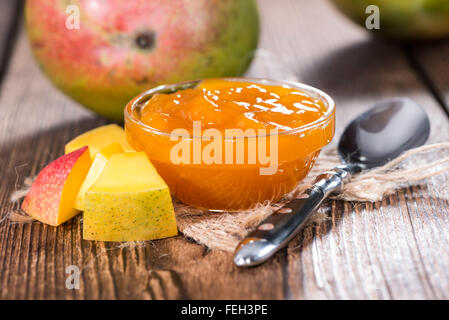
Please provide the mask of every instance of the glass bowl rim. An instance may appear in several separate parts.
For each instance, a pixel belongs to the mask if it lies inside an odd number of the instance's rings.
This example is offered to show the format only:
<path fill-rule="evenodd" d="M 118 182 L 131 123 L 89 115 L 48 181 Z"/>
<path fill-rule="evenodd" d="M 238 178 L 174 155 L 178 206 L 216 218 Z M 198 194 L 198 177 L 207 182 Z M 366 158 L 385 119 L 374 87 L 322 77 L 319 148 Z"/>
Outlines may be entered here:
<path fill-rule="evenodd" d="M 286 85 L 303 91 L 308 95 L 312 94 L 317 95 L 326 102 L 328 108 L 322 116 L 314 121 L 292 129 L 259 135 L 251 136 L 238 136 L 224 137 L 223 140 L 233 140 L 241 138 L 248 139 L 252 138 L 267 137 L 274 135 L 280 136 L 300 133 L 319 126 L 331 120 L 335 110 L 335 102 L 328 94 L 321 90 L 309 85 L 294 81 L 286 80 L 274 80 L 266 78 L 236 77 L 219 77 L 214 79 L 220 79 L 230 81 L 235 81 L 255 83 L 277 86 L 281 86 Z M 149 126 L 133 116 L 133 112 L 137 105 L 150 95 L 157 93 L 163 90 L 169 90 L 179 88 L 181 91 L 183 87 L 187 88 L 188 85 L 198 83 L 206 79 L 197 79 L 171 84 L 165 84 L 154 87 L 141 93 L 128 102 L 124 110 L 125 126 L 126 128 L 126 120 L 130 121 L 147 131 L 162 136 L 172 137 L 172 132 L 165 132 L 153 127 Z M 188 140 L 202 139 L 202 137 L 190 136 L 184 136 L 176 134 L 176 137 L 181 137 L 181 139 Z M 131 114 L 128 111 L 130 108 Z"/>

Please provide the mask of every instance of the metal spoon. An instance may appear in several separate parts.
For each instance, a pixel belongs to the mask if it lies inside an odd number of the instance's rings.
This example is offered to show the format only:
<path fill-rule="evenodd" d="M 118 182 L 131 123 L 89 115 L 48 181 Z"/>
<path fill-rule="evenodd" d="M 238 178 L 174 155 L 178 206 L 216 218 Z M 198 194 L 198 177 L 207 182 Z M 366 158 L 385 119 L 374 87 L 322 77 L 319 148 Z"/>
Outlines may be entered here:
<path fill-rule="evenodd" d="M 312 214 L 331 193 L 342 191 L 343 184 L 349 181 L 352 175 L 371 168 L 383 165 L 399 155 L 406 150 L 423 145 L 429 136 L 430 130 L 430 123 L 426 112 L 415 102 L 408 98 L 395 98 L 380 103 L 358 117 L 347 126 L 340 140 L 338 151 L 343 164 L 318 176 L 314 185 L 305 192 L 305 197 L 291 201 L 281 209 L 284 214 L 273 214 L 259 225 L 257 229 L 240 242 L 236 249 L 234 256 L 234 262 L 237 266 L 244 267 L 259 265 L 268 259 L 287 244 L 292 238 L 302 230 L 308 219 Z"/>

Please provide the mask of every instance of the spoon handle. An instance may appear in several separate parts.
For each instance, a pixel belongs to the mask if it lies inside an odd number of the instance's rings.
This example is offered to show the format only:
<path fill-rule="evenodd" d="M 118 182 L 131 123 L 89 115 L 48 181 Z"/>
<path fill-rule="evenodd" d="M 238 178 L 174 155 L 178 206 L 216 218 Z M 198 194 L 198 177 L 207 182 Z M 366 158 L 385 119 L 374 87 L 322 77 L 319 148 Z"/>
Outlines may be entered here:
<path fill-rule="evenodd" d="M 317 177 L 313 186 L 305 191 L 302 197 L 293 200 L 274 213 L 260 224 L 255 230 L 248 234 L 246 238 L 239 243 L 234 254 L 234 262 L 237 266 L 246 267 L 258 265 L 266 261 L 289 242 L 293 237 L 301 231 L 312 214 L 331 193 L 337 192 L 341 192 L 345 182 L 349 181 L 352 175 L 361 171 L 361 167 L 354 164 L 344 164 L 336 167 L 332 170 L 325 172 Z"/>

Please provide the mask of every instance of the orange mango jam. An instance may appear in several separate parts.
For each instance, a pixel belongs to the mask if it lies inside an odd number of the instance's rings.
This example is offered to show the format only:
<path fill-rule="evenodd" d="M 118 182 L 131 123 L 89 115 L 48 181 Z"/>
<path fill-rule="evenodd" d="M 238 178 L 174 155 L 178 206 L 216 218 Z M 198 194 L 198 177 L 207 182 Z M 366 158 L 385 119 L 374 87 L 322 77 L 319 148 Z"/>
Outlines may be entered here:
<path fill-rule="evenodd" d="M 277 129 L 281 131 L 291 130 L 312 122 L 323 116 L 327 109 L 320 100 L 316 101 L 300 90 L 284 87 L 241 82 L 217 80 L 203 80 L 197 87 L 168 94 L 156 94 L 148 101 L 142 111 L 142 122 L 161 131 L 168 132 L 178 128 L 185 128 L 192 134 L 193 121 L 201 121 L 201 128 L 216 128 L 223 132 L 227 129 L 239 128 L 244 130 L 249 128 L 258 129 Z"/>
<path fill-rule="evenodd" d="M 236 79 L 212 79 L 155 89 L 141 94 L 128 104 L 125 111 L 125 128 L 129 142 L 135 149 L 146 153 L 175 196 L 184 203 L 204 209 L 234 211 L 248 209 L 266 201 L 276 201 L 289 192 L 308 174 L 322 147 L 330 142 L 334 133 L 335 114 L 332 100 L 322 92 L 307 86 L 273 81 L 240 78 Z"/>

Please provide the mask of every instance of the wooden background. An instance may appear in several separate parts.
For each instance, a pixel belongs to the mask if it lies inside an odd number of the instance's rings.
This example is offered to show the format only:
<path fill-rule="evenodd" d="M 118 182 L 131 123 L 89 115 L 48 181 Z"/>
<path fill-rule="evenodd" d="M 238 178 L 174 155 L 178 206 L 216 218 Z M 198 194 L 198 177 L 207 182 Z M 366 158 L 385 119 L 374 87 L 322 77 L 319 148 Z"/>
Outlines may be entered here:
<path fill-rule="evenodd" d="M 51 86 L 38 69 L 32 58 L 19 16 L 20 8 L 16 1 L 0 0 L 0 169 L 2 180 L 0 186 L 0 218 L 0 253 L 0 298 L 13 299 L 239 299 L 449 299 L 449 254 L 448 175 L 434 178 L 421 185 L 399 190 L 381 203 L 356 205 L 335 201 L 324 207 L 330 217 L 329 223 L 307 229 L 273 259 L 264 265 L 253 269 L 239 269 L 232 264 L 232 255 L 218 251 L 211 251 L 180 236 L 165 240 L 149 242 L 143 247 L 118 248 L 116 244 L 82 241 L 79 216 L 58 228 L 39 224 L 13 224 L 5 217 L 19 206 L 10 202 L 10 194 L 22 184 L 25 177 L 35 174 L 49 162 L 62 154 L 64 144 L 76 135 L 106 122 L 67 98 Z M 424 106 L 431 117 L 432 127 L 430 142 L 447 141 L 449 137 L 448 113 L 449 97 L 449 41 L 423 45 L 400 45 L 377 40 L 346 20 L 326 0 L 260 0 L 262 35 L 259 51 L 248 75 L 278 78 L 294 78 L 327 91 L 337 102 L 337 137 L 352 118 L 380 99 L 396 96 L 410 96 Z M 80 290 L 67 290 L 65 267 L 76 264 L 82 269 Z"/>

